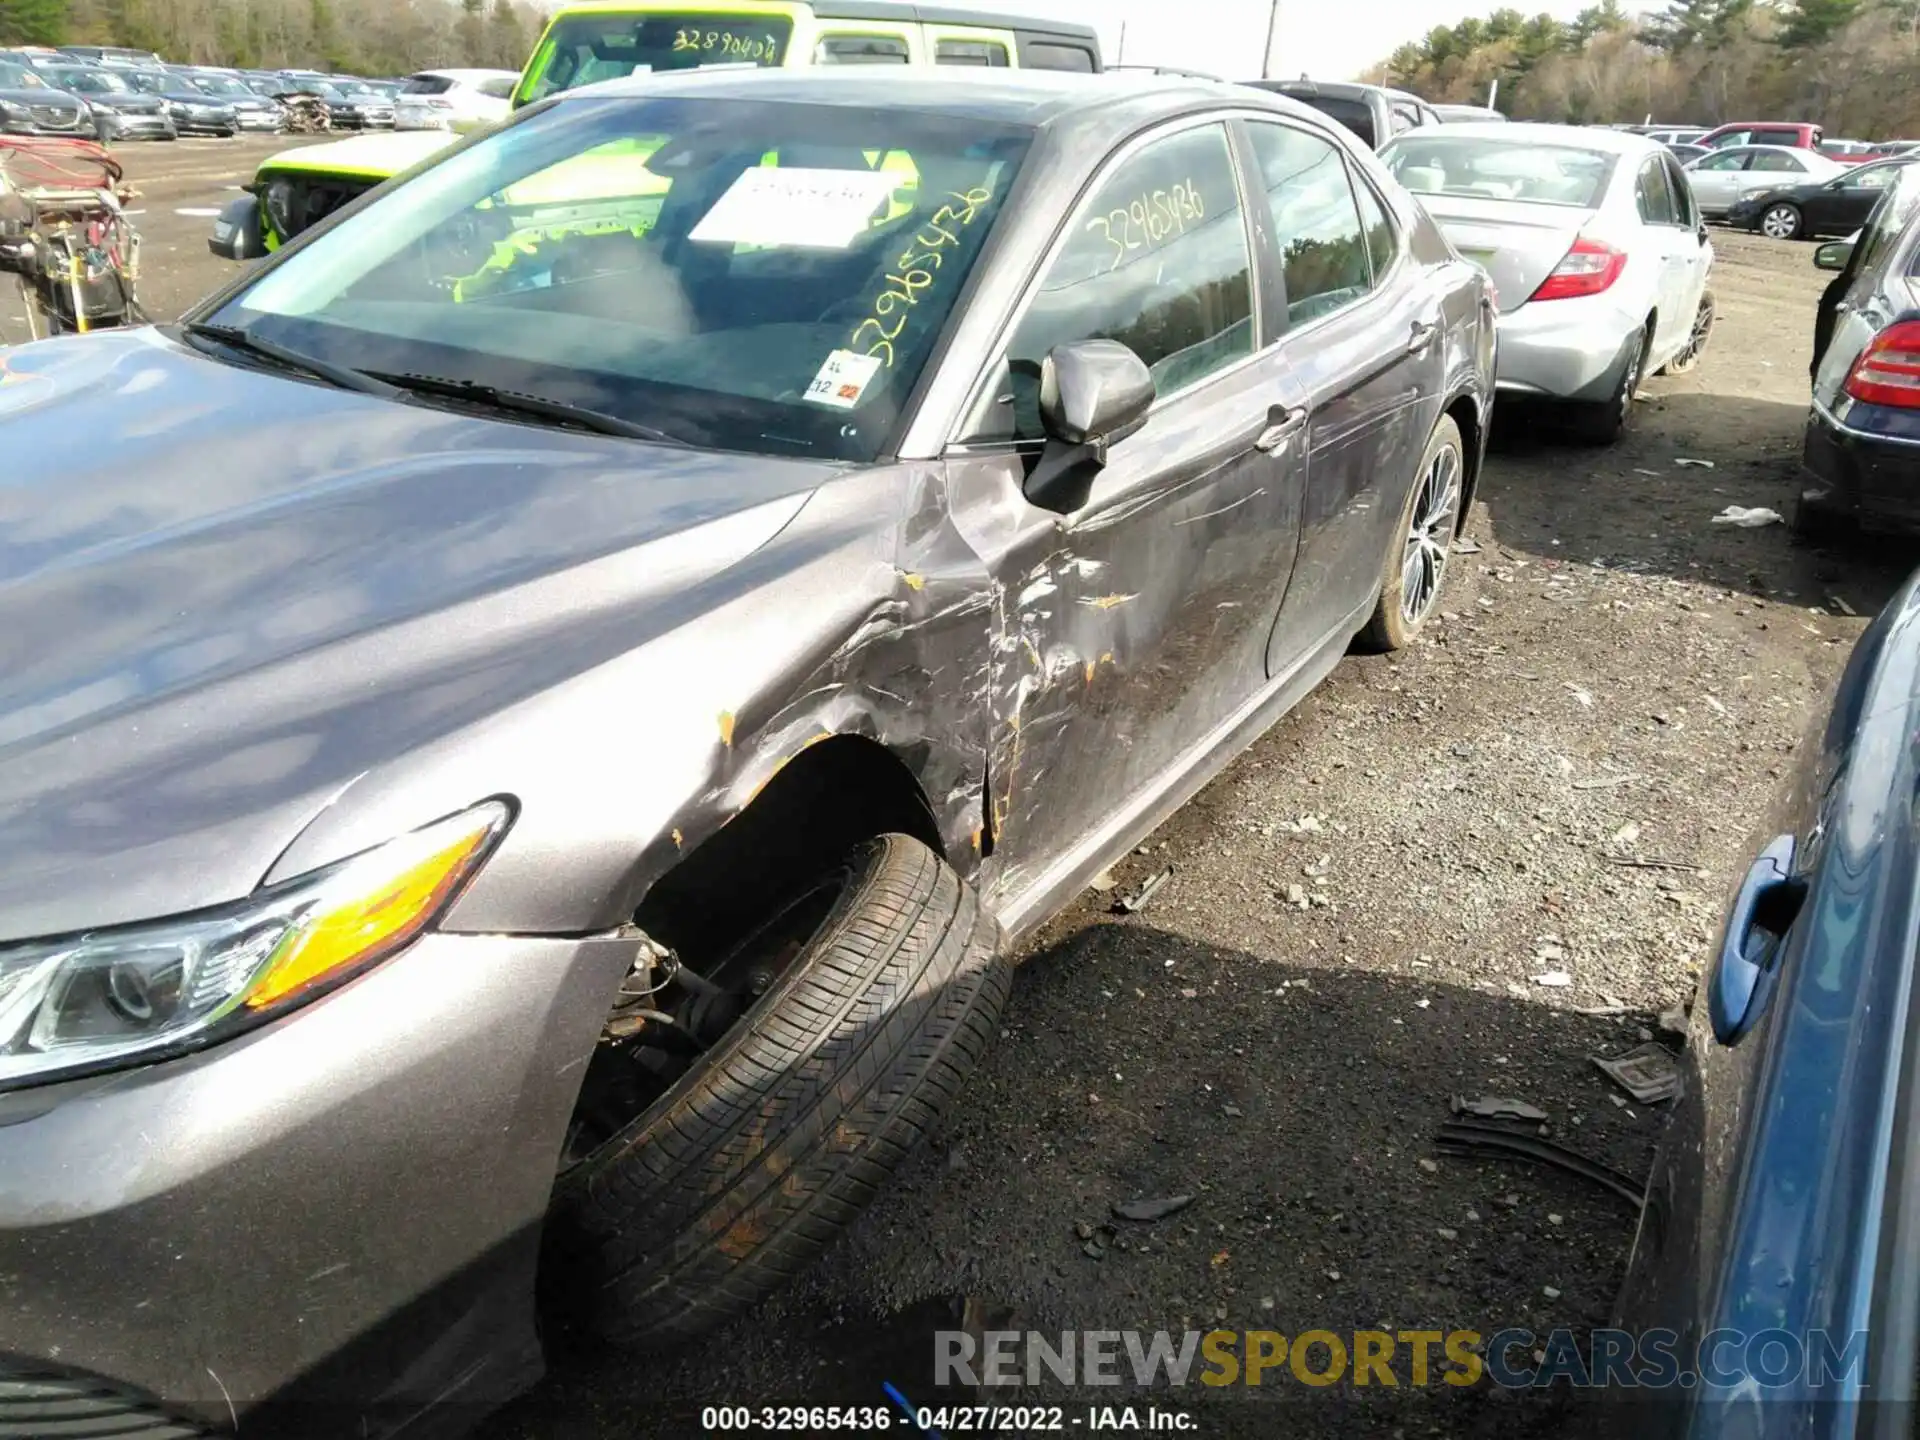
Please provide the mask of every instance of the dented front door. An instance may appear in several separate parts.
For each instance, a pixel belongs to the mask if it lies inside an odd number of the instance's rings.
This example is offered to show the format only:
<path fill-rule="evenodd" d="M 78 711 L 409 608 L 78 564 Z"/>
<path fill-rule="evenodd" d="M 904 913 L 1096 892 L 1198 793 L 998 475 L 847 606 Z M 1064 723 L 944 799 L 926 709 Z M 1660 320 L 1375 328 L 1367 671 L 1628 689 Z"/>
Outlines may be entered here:
<path fill-rule="evenodd" d="M 990 900 L 1018 895 L 1077 847 L 1100 844 L 1100 831 L 1138 795 L 1209 747 L 1210 736 L 1266 686 L 1266 642 L 1288 586 L 1299 530 L 1307 437 L 1303 393 L 1278 351 L 1262 347 L 1248 229 L 1224 128 L 1194 124 L 1141 143 L 1114 165 L 1049 267 L 1006 346 L 1018 436 L 1030 440 L 1038 422 L 1032 380 L 1054 345 L 1106 337 L 1128 343 L 1154 372 L 1161 396 L 1145 428 L 1114 446 L 1085 507 L 1065 517 L 1030 506 L 1016 494 L 1023 472 L 1018 456 L 962 463 L 997 466 L 1020 518 L 988 560 L 997 582 L 989 785 Z"/>

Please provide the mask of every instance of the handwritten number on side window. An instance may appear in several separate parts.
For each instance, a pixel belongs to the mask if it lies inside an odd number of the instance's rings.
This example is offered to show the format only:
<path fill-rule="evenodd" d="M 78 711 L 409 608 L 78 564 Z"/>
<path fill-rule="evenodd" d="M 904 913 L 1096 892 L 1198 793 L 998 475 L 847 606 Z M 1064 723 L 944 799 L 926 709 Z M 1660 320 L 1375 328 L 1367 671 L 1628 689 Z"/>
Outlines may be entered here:
<path fill-rule="evenodd" d="M 1093 216 L 1083 228 L 1087 233 L 1097 232 L 1114 250 L 1109 272 L 1119 269 L 1130 253 L 1163 245 L 1185 232 L 1189 224 L 1205 218 L 1205 203 L 1198 188 L 1189 180 L 1166 189 L 1142 193 L 1102 215 Z"/>

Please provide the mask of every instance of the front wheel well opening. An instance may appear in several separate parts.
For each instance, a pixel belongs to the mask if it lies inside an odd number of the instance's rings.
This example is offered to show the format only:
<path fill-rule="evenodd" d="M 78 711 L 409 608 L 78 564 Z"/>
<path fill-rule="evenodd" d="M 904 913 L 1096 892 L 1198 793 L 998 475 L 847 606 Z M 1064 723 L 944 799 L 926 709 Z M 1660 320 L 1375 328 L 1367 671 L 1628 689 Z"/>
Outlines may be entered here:
<path fill-rule="evenodd" d="M 883 745 L 858 736 L 835 736 L 806 747 L 767 782 L 749 805 L 651 887 L 634 916 L 639 927 L 698 971 L 703 958 L 723 953 L 775 907 L 839 863 L 860 842 L 891 833 L 910 835 L 940 854 L 945 848 L 931 807 L 911 769 Z"/>

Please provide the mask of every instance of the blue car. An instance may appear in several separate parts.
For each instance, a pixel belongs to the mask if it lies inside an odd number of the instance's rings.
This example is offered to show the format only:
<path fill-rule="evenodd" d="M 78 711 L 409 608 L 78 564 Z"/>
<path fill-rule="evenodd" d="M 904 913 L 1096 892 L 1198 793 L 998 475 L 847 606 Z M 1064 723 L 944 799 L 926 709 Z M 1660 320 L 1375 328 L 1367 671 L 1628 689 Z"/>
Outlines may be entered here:
<path fill-rule="evenodd" d="M 1920 1116 L 1920 998 L 1914 987 L 1920 865 L 1920 575 L 1913 577 L 1860 638 L 1822 732 L 1809 741 L 1737 893 L 1693 1007 L 1683 1089 L 1654 1169 L 1616 1318 L 1640 1340 L 1662 1331 L 1677 1363 L 1632 1426 L 1639 1440 L 1682 1434 L 1694 1440 L 1912 1436 L 1911 1401 L 1920 1342 Z"/>

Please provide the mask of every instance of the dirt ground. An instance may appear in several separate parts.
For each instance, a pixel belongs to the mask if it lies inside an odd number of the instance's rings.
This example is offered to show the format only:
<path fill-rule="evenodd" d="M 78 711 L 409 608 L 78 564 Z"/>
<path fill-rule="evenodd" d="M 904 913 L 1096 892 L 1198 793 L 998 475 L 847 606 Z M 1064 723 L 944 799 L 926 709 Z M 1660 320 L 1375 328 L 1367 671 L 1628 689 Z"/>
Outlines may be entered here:
<path fill-rule="evenodd" d="M 702 1405 L 883 1404 L 882 1380 L 911 1393 L 932 1372 L 932 1329 L 953 1327 L 961 1305 L 1017 1329 L 1545 1329 L 1605 1322 L 1632 1238 L 1632 1209 L 1600 1188 L 1548 1168 L 1435 1156 L 1430 1141 L 1454 1094 L 1517 1096 L 1548 1111 L 1552 1135 L 1637 1176 L 1648 1168 L 1663 1112 L 1619 1101 L 1587 1056 L 1630 1048 L 1667 1008 L 1685 1000 L 1774 793 L 1860 630 L 1913 563 L 1901 550 L 1813 551 L 1776 526 L 1752 531 L 1709 523 L 1728 504 L 1790 511 L 1805 406 L 1812 309 L 1821 287 L 1808 247 L 1716 232 L 1719 333 L 1694 375 L 1650 380 L 1630 437 L 1605 452 L 1560 443 L 1547 415 L 1505 411 L 1475 510 L 1434 637 L 1402 657 L 1353 659 L 1115 872 L 1122 895 L 1170 865 L 1174 875 L 1141 915 L 1118 919 L 1094 892 L 1029 946 L 1002 1036 L 945 1131 L 826 1261 L 759 1312 L 693 1352 L 662 1358 L 561 1361 L 549 1381 L 487 1427 L 488 1440 L 695 1434 Z M 1567 1401 L 1472 1390 L 1340 1386 L 1257 1407 L 1190 1386 L 1176 1397 L 1202 1435 L 1351 1433 L 1516 1436 L 1557 1430 Z M 1179 1194 L 1197 1199 L 1171 1220 L 1104 1231 L 1112 1201 Z"/>

